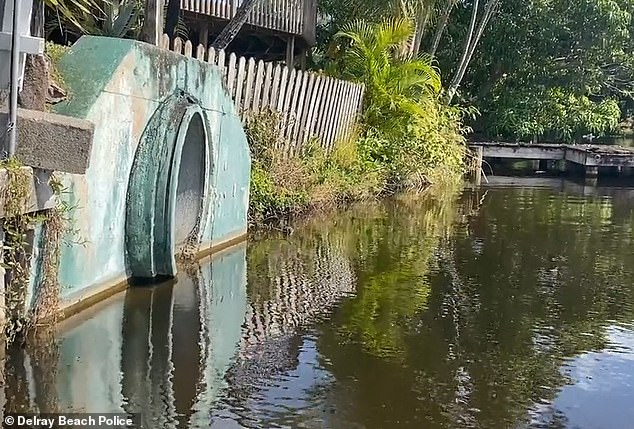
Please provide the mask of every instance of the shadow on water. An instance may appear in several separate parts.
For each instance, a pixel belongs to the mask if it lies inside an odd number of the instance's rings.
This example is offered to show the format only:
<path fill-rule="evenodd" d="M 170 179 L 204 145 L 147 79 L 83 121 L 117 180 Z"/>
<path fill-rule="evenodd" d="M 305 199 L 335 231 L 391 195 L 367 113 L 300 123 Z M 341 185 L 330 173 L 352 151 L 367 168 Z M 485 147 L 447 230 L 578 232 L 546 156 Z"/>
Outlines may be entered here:
<path fill-rule="evenodd" d="M 142 412 L 147 428 L 377 428 L 624 428 L 634 419 L 634 261 L 633 253 L 634 187 L 590 187 L 557 179 L 513 179 L 476 190 L 441 190 L 355 206 L 343 213 L 311 219 L 297 225 L 292 236 L 273 234 L 182 271 L 177 281 L 154 287 L 137 287 L 109 300 L 88 313 L 65 322 L 55 339 L 7 351 L 4 368 L 4 410 L 41 411 Z"/>

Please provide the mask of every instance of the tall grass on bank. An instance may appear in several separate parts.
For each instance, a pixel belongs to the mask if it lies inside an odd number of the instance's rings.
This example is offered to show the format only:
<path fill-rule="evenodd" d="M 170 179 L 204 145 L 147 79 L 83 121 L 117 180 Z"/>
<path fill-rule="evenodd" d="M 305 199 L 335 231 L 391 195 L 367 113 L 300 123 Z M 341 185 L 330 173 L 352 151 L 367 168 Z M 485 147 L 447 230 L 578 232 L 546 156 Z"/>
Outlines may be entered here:
<path fill-rule="evenodd" d="M 379 135 L 352 133 L 347 139 L 338 141 L 331 152 L 326 153 L 320 145 L 318 139 L 312 139 L 296 154 L 288 149 L 289 144 L 279 134 L 281 115 L 275 112 L 267 111 L 247 117 L 245 123 L 245 129 L 251 152 L 252 162 L 249 216 L 250 226 L 261 226 L 265 224 L 283 224 L 292 219 L 308 212 L 329 210 L 347 205 L 352 202 L 374 198 L 404 190 L 420 190 L 433 183 L 445 186 L 458 183 L 461 177 L 455 164 L 461 164 L 463 159 L 456 159 L 454 165 L 443 160 L 423 162 L 418 158 L 401 153 L 394 147 L 387 152 L 377 153 L 377 148 L 385 149 L 390 143 Z"/>
<path fill-rule="evenodd" d="M 385 189 L 385 175 L 378 166 L 364 160 L 360 153 L 355 137 L 338 143 L 332 152 L 326 153 L 320 146 L 317 140 L 310 140 L 299 155 L 290 155 L 286 148 L 287 142 L 280 137 L 279 128 L 280 114 L 268 111 L 247 118 L 245 126 L 252 157 L 251 185 L 249 219 L 251 225 L 283 222 L 308 211 L 332 209 L 352 201 L 375 197 Z"/>

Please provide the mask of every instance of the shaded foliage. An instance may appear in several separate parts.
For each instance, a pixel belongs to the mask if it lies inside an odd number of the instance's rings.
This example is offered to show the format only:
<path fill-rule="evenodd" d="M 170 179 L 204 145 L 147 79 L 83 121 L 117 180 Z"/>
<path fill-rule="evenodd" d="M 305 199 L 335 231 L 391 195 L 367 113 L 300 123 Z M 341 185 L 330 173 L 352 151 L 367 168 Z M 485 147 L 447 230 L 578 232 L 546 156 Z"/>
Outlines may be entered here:
<path fill-rule="evenodd" d="M 483 114 L 482 120 L 477 124 L 477 130 L 513 138 L 531 138 L 534 134 L 541 138 L 571 139 L 579 134 L 592 133 L 599 135 L 614 132 L 614 121 L 619 119 L 620 114 L 614 107 L 625 110 L 631 100 L 634 78 L 634 27 L 632 23 L 634 4 L 631 0 L 589 0 L 578 3 L 561 0 L 533 0 L 525 2 L 503 2 L 496 18 L 483 38 L 462 86 L 462 102 L 476 105 Z M 469 11 L 458 3 L 438 53 L 439 63 L 444 70 L 452 70 L 469 18 Z M 567 118 L 570 110 L 576 111 L 574 119 Z"/>
<path fill-rule="evenodd" d="M 66 1 L 46 0 L 49 11 L 46 22 L 46 31 L 50 39 L 54 34 L 58 34 L 57 38 L 63 37 L 57 42 L 73 42 L 83 34 L 123 38 L 135 38 L 139 35 L 142 25 L 144 3 L 140 0 L 72 0 Z"/>

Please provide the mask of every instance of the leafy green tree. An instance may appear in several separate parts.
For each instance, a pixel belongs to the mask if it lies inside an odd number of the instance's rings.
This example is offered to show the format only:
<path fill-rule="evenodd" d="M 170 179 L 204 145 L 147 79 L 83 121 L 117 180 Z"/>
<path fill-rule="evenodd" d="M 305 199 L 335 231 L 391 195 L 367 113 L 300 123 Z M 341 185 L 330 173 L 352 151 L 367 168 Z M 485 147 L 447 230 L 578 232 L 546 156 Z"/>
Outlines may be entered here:
<path fill-rule="evenodd" d="M 631 99 L 634 79 L 634 28 L 632 24 L 634 0 L 585 0 L 581 2 L 571 2 L 563 0 L 533 0 L 522 2 L 502 2 L 496 18 L 482 38 L 461 86 L 462 102 L 476 105 L 483 114 L 479 129 L 490 134 L 500 133 L 503 137 L 530 138 L 573 138 L 577 134 L 592 132 L 599 135 L 611 132 L 615 119 L 619 115 L 613 107 L 617 104 L 624 106 Z M 454 8 L 443 42 L 439 46 L 437 57 L 443 70 L 452 70 L 457 61 L 457 52 L 462 45 L 470 15 L 461 3 Z M 564 115 L 568 115 L 571 109 L 579 113 L 576 119 L 568 120 Z M 552 109 L 557 105 L 569 106 L 564 109 Z"/>
<path fill-rule="evenodd" d="M 621 115 L 621 111 L 617 102 L 611 98 L 595 102 L 584 95 L 578 95 L 559 87 L 546 90 L 534 89 L 507 93 L 506 96 L 498 98 L 489 123 L 490 130 L 497 135 L 511 136 L 517 139 L 539 136 L 548 140 L 559 141 L 574 141 L 589 133 L 600 135 L 616 129 Z"/>

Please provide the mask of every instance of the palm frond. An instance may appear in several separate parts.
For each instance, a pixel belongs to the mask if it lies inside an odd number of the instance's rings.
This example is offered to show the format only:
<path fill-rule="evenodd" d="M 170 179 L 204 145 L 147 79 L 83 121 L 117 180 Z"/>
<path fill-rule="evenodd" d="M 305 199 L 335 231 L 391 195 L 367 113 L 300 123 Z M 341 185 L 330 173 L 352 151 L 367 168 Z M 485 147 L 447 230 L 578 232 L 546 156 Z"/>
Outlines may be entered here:
<path fill-rule="evenodd" d="M 83 31 L 85 30 L 82 26 L 82 21 L 84 21 L 86 16 L 97 16 L 103 13 L 103 9 L 100 3 L 107 5 L 110 4 L 110 0 L 105 0 L 100 2 L 96 0 L 44 0 L 45 5 L 57 13 L 60 19 L 63 19 L 69 22 L 76 27 Z"/>
<path fill-rule="evenodd" d="M 353 22 L 344 27 L 334 38 L 334 46 L 331 51 L 335 53 L 331 70 L 338 70 L 341 77 L 362 82 L 366 85 L 367 98 L 365 116 L 367 123 L 380 123 L 388 118 L 402 118 L 403 122 L 419 121 L 422 128 L 426 122 L 433 122 L 437 119 L 429 117 L 438 110 L 434 103 L 438 102 L 438 96 L 442 88 L 440 73 L 431 56 L 424 54 L 414 58 L 403 55 L 415 29 L 413 22 L 405 17 L 383 21 L 377 24 L 360 21 Z"/>

